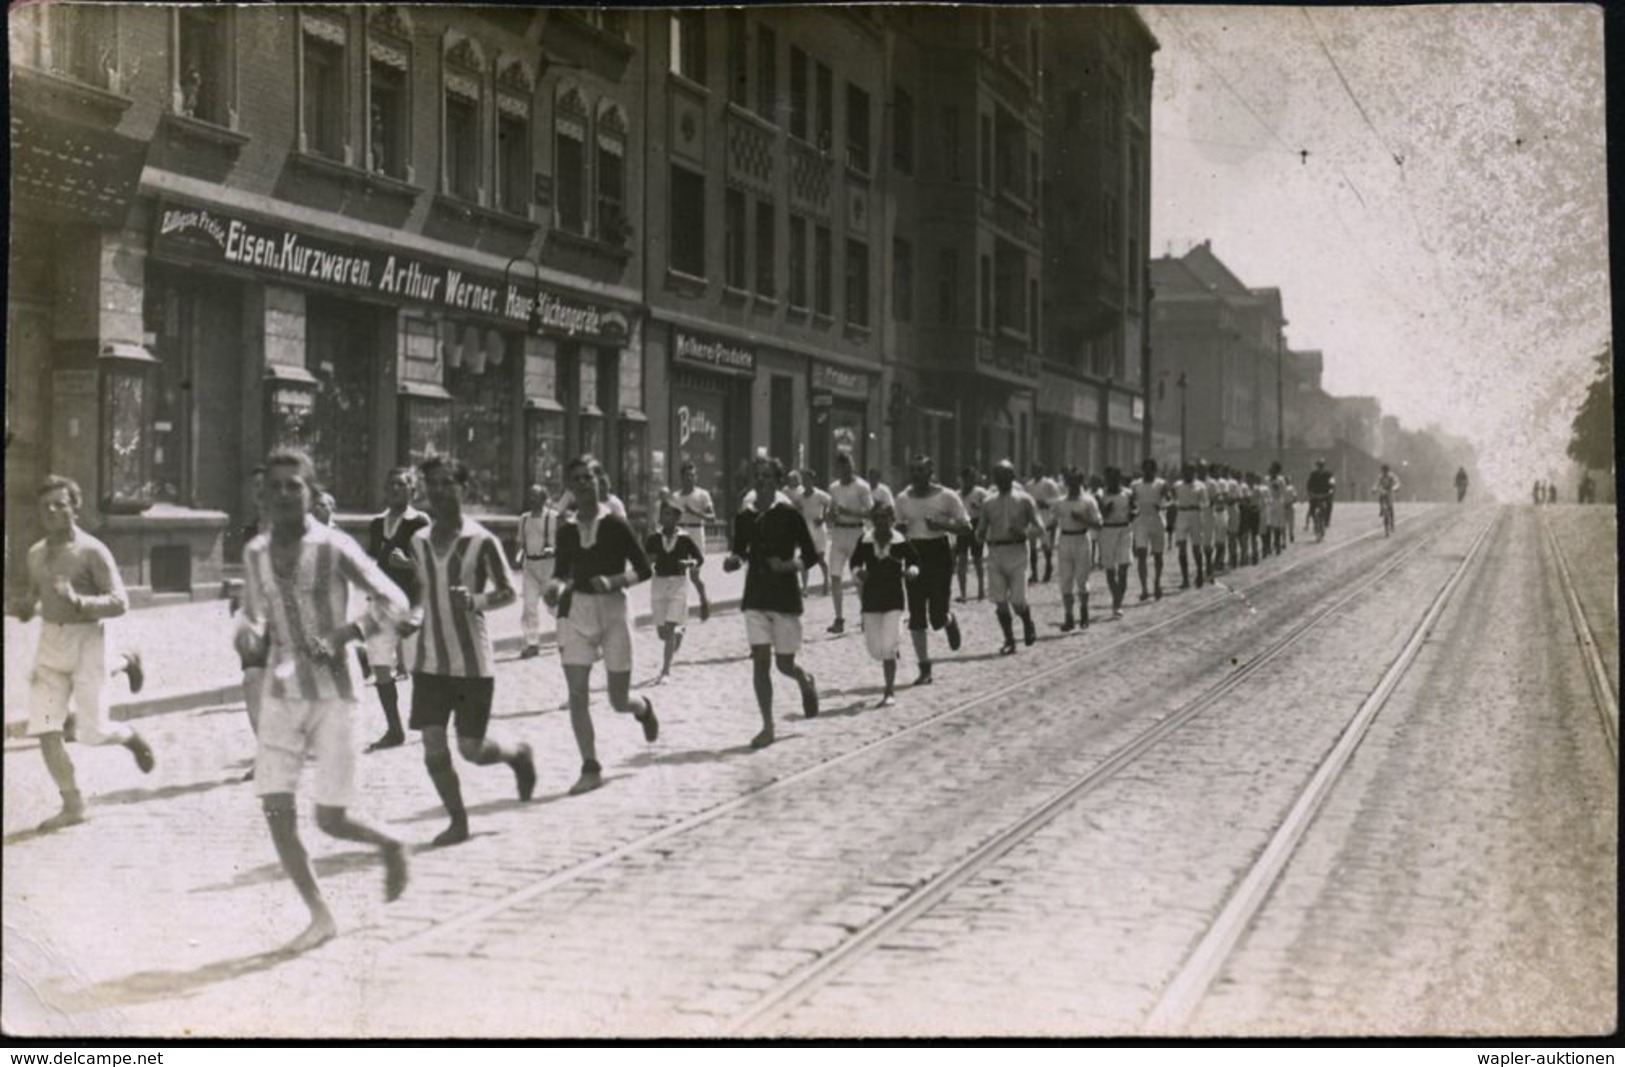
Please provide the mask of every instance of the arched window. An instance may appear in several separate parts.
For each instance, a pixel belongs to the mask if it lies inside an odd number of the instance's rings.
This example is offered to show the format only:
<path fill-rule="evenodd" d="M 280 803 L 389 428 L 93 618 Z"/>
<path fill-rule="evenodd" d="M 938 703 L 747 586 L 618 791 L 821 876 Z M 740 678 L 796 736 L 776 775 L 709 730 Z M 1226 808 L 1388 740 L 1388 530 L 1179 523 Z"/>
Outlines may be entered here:
<path fill-rule="evenodd" d="M 627 139 L 627 122 L 625 112 L 613 102 L 600 102 L 596 131 L 596 231 L 601 240 L 619 246 L 625 245 L 632 235 L 632 227 L 626 205 L 626 177 L 625 162 Z"/>
<path fill-rule="evenodd" d="M 446 35 L 443 55 L 442 162 L 442 189 L 451 196 L 476 203 L 483 202 L 484 182 L 482 146 L 485 123 L 483 105 L 486 62 L 477 42 L 453 31 Z"/>
<path fill-rule="evenodd" d="M 373 8 L 368 16 L 366 161 L 369 171 L 406 181 L 414 179 L 411 114 L 412 54 L 410 16 L 400 7 Z"/>
<path fill-rule="evenodd" d="M 579 88 L 572 85 L 560 85 L 554 116 L 555 148 L 555 225 L 566 232 L 585 235 L 588 221 L 586 145 L 589 113 L 587 104 Z"/>
<path fill-rule="evenodd" d="M 497 111 L 497 132 L 496 203 L 503 211 L 529 217 L 532 197 L 532 133 L 534 76 L 529 64 L 519 59 L 498 58 L 496 95 Z"/>

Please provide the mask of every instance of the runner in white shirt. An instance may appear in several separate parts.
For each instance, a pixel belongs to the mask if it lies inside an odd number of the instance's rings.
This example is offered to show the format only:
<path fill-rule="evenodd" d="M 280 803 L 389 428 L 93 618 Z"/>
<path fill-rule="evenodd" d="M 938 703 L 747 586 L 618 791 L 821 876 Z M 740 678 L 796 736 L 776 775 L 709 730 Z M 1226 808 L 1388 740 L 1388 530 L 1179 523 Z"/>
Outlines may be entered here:
<path fill-rule="evenodd" d="M 931 684 L 932 676 L 927 627 L 945 630 L 950 650 L 958 651 L 962 638 L 957 620 L 950 608 L 953 561 L 949 535 L 968 533 L 969 525 L 964 505 L 957 493 L 935 482 L 933 461 L 925 455 L 917 455 L 910 463 L 911 484 L 897 495 L 895 506 L 896 517 L 906 526 L 909 542 L 919 556 L 920 578 L 907 586 L 910 631 L 921 670 L 915 685 Z"/>
<path fill-rule="evenodd" d="M 824 571 L 826 592 L 831 584 L 831 571 L 828 563 L 829 543 L 827 520 L 832 507 L 832 496 L 815 485 L 815 471 L 809 469 L 799 472 L 799 487 L 793 487 L 791 494 L 806 521 L 818 555 L 817 566 Z M 802 572 L 803 589 L 805 593 L 809 581 L 808 572 Z"/>
<path fill-rule="evenodd" d="M 890 506 L 895 506 L 894 494 L 884 482 L 880 468 L 871 466 L 867 473 L 867 480 L 870 486 L 874 504 L 884 503 Z"/>
<path fill-rule="evenodd" d="M 1212 523 L 1211 545 L 1212 553 L 1209 565 L 1209 576 L 1218 574 L 1226 568 L 1229 515 L 1233 506 L 1228 490 L 1228 484 L 1225 476 L 1226 468 L 1221 464 L 1212 464 L 1206 482 L 1209 494 Z"/>
<path fill-rule="evenodd" d="M 967 601 L 966 588 L 967 573 L 970 564 L 974 564 L 979 601 L 985 599 L 984 546 L 978 528 L 982 506 L 991 494 L 990 490 L 979 483 L 979 476 L 974 467 L 966 466 L 961 471 L 960 493 L 972 526 L 972 533 L 955 538 L 956 572 L 958 591 L 957 602 L 963 603 Z"/>
<path fill-rule="evenodd" d="M 1206 575 L 1210 580 L 1214 570 L 1214 549 L 1220 538 L 1213 508 L 1215 492 L 1209 481 L 1214 475 L 1206 461 L 1199 461 L 1197 465 L 1197 479 L 1205 488 L 1199 511 L 1200 521 L 1199 526 L 1200 554 L 1205 565 Z"/>
<path fill-rule="evenodd" d="M 1120 471 L 1115 467 L 1107 467 L 1105 474 L 1105 488 L 1098 498 L 1103 526 L 1097 536 L 1100 549 L 1101 565 L 1105 572 L 1112 599 L 1112 616 L 1115 620 L 1123 616 L 1122 605 L 1126 595 L 1127 572 L 1131 557 L 1132 494 L 1124 488 Z"/>
<path fill-rule="evenodd" d="M 1182 580 L 1180 589 L 1190 589 L 1188 548 L 1195 542 L 1196 585 L 1199 589 L 1204 583 L 1205 575 L 1203 557 L 1199 542 L 1200 515 L 1207 493 L 1205 485 L 1196 479 L 1194 465 L 1186 464 L 1182 471 L 1181 478 L 1174 486 L 1174 506 L 1177 512 L 1174 530 L 1174 538 L 1177 546 Z"/>
<path fill-rule="evenodd" d="M 679 469 L 680 490 L 667 493 L 668 500 L 679 508 L 680 516 L 678 524 L 690 537 L 703 554 L 706 547 L 706 524 L 718 521 L 712 497 L 709 491 L 697 485 L 695 464 L 686 460 Z"/>
<path fill-rule="evenodd" d="M 1057 524 L 1057 550 L 1064 616 L 1061 631 L 1067 632 L 1090 626 L 1088 579 L 1091 568 L 1090 534 L 1102 526 L 1102 516 L 1094 496 L 1083 488 L 1083 473 L 1074 467 L 1064 472 L 1067 494 L 1055 502 L 1052 508 Z M 1078 622 L 1074 621 L 1074 593 L 1079 607 Z"/>
<path fill-rule="evenodd" d="M 844 633 L 844 599 L 843 576 L 864 529 L 865 521 L 871 516 L 875 501 L 868 482 L 855 476 L 852 456 L 841 450 L 835 457 L 836 480 L 830 483 L 828 494 L 831 501 L 830 514 L 832 527 L 827 561 L 827 572 L 835 617 L 827 632 L 833 634 Z"/>
<path fill-rule="evenodd" d="M 519 517 L 515 563 L 522 576 L 522 604 L 521 625 L 523 637 L 522 659 L 534 658 L 540 654 L 540 607 L 546 586 L 551 579 L 557 541 L 558 515 L 548 506 L 549 496 L 544 486 L 535 483 L 527 491 L 527 511 Z"/>
<path fill-rule="evenodd" d="M 1025 644 L 1030 646 L 1036 642 L 1036 630 L 1026 598 L 1027 572 L 1026 547 L 1028 532 L 1039 523 L 1036 505 L 1016 480 L 1015 469 L 1010 461 L 1002 460 L 993 467 L 992 476 L 996 490 L 983 503 L 976 534 L 987 547 L 988 595 L 995 605 L 995 613 L 1004 637 L 1004 643 L 998 653 L 1012 656 L 1016 651 L 1011 610 L 1022 619 Z"/>
<path fill-rule="evenodd" d="M 1142 466 L 1142 478 L 1132 484 L 1136 515 L 1133 527 L 1135 560 L 1141 589 L 1140 601 L 1162 598 L 1162 577 L 1164 557 L 1166 549 L 1166 533 L 1160 509 L 1168 496 L 1167 484 L 1158 475 L 1158 466 L 1155 459 L 1146 459 Z M 1147 558 L 1149 554 L 1154 562 L 1154 595 L 1147 587 Z"/>
<path fill-rule="evenodd" d="M 1032 476 L 1025 485 L 1027 493 L 1034 501 L 1037 506 L 1043 530 L 1034 532 L 1029 538 L 1029 556 L 1033 582 L 1047 582 L 1053 578 L 1053 556 L 1056 538 L 1056 522 L 1052 509 L 1054 503 L 1061 495 L 1060 487 L 1046 472 L 1042 464 L 1035 463 L 1032 468 Z M 1044 571 L 1041 579 L 1038 570 L 1038 551 L 1041 546 L 1043 551 Z"/>

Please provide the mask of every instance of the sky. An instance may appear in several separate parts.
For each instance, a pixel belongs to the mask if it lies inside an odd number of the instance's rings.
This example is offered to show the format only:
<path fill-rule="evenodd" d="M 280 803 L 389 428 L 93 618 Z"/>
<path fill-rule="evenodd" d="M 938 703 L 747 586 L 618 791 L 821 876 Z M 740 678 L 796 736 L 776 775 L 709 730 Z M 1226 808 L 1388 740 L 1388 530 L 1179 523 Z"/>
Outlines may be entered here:
<path fill-rule="evenodd" d="M 1603 31 L 1601 8 L 1573 5 L 1452 5 L 1384 8 L 1140 7 L 1161 47 L 1154 59 L 1152 252 L 1179 255 L 1203 239 L 1246 285 L 1282 289 L 1288 346 L 1325 352 L 1324 387 L 1333 395 L 1374 395 L 1410 429 L 1437 427 L 1474 441 L 1482 477 L 1502 499 L 1520 499 L 1535 478 L 1565 472 L 1570 421 L 1594 372 L 1593 355 L 1610 341 Z"/>

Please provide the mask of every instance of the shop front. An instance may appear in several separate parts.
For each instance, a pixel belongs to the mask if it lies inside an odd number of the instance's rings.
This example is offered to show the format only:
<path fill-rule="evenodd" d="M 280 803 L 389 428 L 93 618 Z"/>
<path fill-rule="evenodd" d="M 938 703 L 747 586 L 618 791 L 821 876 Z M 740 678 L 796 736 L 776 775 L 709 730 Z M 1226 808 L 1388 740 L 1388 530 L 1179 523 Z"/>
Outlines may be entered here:
<path fill-rule="evenodd" d="M 730 523 L 738 502 L 747 488 L 740 479 L 739 466 L 750 454 L 751 428 L 751 391 L 758 367 L 755 347 L 672 325 L 669 334 L 670 469 L 666 475 L 667 485 L 676 486 L 682 464 L 694 463 L 697 484 L 711 493 L 721 523 Z"/>
<path fill-rule="evenodd" d="M 867 471 L 874 450 L 870 448 L 869 405 L 875 390 L 875 378 L 869 374 L 814 361 L 811 368 L 810 465 L 815 469 L 820 480 L 826 482 L 833 478 L 835 455 L 843 451 L 852 457 L 855 469 L 861 473 Z"/>

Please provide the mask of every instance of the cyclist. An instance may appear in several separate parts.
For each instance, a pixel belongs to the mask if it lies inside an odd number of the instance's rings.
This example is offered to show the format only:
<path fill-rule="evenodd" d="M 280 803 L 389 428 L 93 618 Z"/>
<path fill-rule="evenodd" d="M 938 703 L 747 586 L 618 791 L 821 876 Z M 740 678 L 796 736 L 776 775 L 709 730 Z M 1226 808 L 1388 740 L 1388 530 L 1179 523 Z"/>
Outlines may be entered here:
<path fill-rule="evenodd" d="M 1318 516 L 1319 524 L 1317 531 L 1318 536 L 1324 537 L 1324 529 L 1329 523 L 1335 491 L 1335 476 L 1326 468 L 1325 459 L 1316 459 L 1314 469 L 1308 477 L 1306 487 L 1310 501 L 1309 511 L 1311 518 Z"/>
<path fill-rule="evenodd" d="M 1462 502 L 1467 492 L 1469 479 L 1468 475 L 1464 467 L 1459 467 L 1455 477 L 1455 484 L 1457 493 L 1458 503 Z"/>
<path fill-rule="evenodd" d="M 1387 464 L 1382 464 L 1380 476 L 1372 489 L 1378 498 L 1380 510 L 1386 532 L 1391 532 L 1394 525 L 1394 513 L 1393 509 L 1394 495 L 1400 487 L 1400 481 Z"/>

